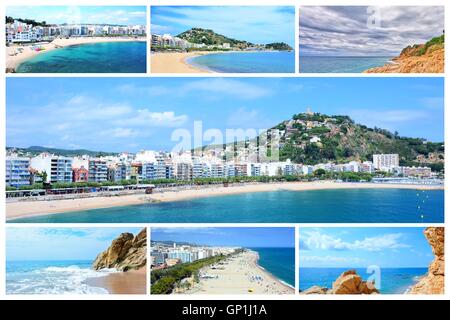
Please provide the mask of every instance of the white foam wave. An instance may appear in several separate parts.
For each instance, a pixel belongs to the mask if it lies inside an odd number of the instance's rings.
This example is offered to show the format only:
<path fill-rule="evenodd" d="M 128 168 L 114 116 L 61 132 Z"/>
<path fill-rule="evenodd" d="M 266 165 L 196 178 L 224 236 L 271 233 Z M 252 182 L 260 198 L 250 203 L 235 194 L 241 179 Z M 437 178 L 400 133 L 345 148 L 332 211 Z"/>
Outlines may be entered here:
<path fill-rule="evenodd" d="M 63 267 L 52 266 L 23 273 L 17 273 L 7 276 L 7 293 L 10 294 L 108 294 L 106 289 L 90 286 L 84 282 L 89 278 L 103 277 L 118 271 L 111 269 L 107 269 L 96 271 L 89 268 L 83 268 L 72 264 L 71 266 Z"/>

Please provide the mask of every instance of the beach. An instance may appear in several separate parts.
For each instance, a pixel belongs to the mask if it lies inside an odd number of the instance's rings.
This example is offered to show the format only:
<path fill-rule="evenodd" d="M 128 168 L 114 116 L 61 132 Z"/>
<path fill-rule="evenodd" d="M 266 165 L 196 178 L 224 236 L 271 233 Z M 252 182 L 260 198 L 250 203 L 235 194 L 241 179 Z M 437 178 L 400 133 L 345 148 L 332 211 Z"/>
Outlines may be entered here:
<path fill-rule="evenodd" d="M 89 278 L 85 281 L 88 286 L 94 287 L 98 287 L 107 290 L 109 294 L 146 294 L 146 266 L 138 270 L 133 270 L 126 272 L 120 272 L 108 274 L 107 276 L 101 277 Z"/>
<path fill-rule="evenodd" d="M 208 52 L 199 51 L 197 52 L 160 52 L 151 54 L 151 72 L 154 73 L 211 73 L 211 71 L 194 67 L 186 61 L 188 58 L 192 58 L 198 56 L 211 53 L 212 52 Z"/>
<path fill-rule="evenodd" d="M 270 273 L 258 265 L 258 254 L 254 251 L 248 250 L 227 258 L 223 263 L 215 266 L 209 266 L 201 270 L 199 273 L 213 277 L 209 279 L 202 279 L 198 282 L 191 281 L 192 285 L 189 289 L 176 292 L 184 294 L 278 294 L 294 294 L 295 289 L 282 282 Z"/>
<path fill-rule="evenodd" d="M 329 181 L 317 181 L 315 182 L 293 182 L 271 183 L 261 183 L 232 185 L 225 187 L 222 185 L 217 185 L 206 188 L 204 187 L 193 187 L 189 189 L 181 189 L 177 191 L 172 190 L 161 192 L 156 191 L 152 194 L 137 194 L 118 196 L 100 196 L 85 198 L 80 198 L 57 200 L 34 200 L 25 198 L 15 199 L 7 199 L 6 208 L 6 220 L 44 215 L 103 208 L 144 204 L 150 203 L 179 201 L 198 198 L 227 195 L 246 193 L 280 191 L 299 191 L 318 190 L 341 189 L 402 189 L 425 190 L 443 190 L 443 186 L 429 185 L 397 184 L 353 183 L 348 183 Z"/>
<path fill-rule="evenodd" d="M 76 45 L 106 42 L 114 42 L 137 41 L 146 41 L 146 38 L 138 37 L 139 38 L 131 37 L 78 37 L 76 38 L 58 38 L 48 43 L 38 43 L 23 45 L 14 45 L 6 47 L 6 70 L 15 70 L 23 62 L 30 59 L 39 54 L 44 53 L 59 48 Z M 37 51 L 32 50 L 31 46 L 38 46 L 46 50 Z"/>

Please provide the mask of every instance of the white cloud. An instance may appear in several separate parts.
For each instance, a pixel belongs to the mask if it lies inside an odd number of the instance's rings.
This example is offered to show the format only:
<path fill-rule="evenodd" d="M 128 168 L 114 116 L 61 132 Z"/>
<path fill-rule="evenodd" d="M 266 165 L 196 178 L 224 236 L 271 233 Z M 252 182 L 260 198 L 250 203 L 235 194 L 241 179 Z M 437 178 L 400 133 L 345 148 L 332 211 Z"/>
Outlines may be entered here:
<path fill-rule="evenodd" d="M 25 114 L 22 108 L 10 108 L 8 112 L 8 130 L 9 134 L 27 133 L 27 135 L 39 135 L 46 139 L 46 143 L 59 146 L 79 145 L 81 141 L 85 142 L 94 141 L 99 145 L 114 145 L 120 140 L 121 145 L 131 137 L 144 138 L 151 136 L 156 128 L 173 128 L 183 125 L 188 119 L 188 115 L 178 114 L 171 110 L 152 110 L 148 108 L 136 108 L 126 103 L 117 103 L 113 104 L 82 95 L 77 95 L 59 99 L 54 102 L 33 108 L 33 112 Z M 45 135 L 45 131 L 49 131 L 49 136 Z M 52 134 L 56 131 L 58 135 Z"/>
<path fill-rule="evenodd" d="M 441 35 L 444 28 L 444 13 L 443 6 L 397 6 L 375 7 L 370 8 L 365 6 L 306 6 L 300 8 L 300 25 L 299 29 L 300 53 L 306 55 L 349 55 L 353 56 L 382 55 L 398 55 L 403 48 L 409 45 L 423 43 L 429 40 L 433 37 Z M 374 17 L 377 18 L 378 25 L 372 23 Z M 377 10 L 378 15 L 374 15 L 372 9 Z"/>
<path fill-rule="evenodd" d="M 373 237 L 367 237 L 361 240 L 355 240 L 351 242 L 345 241 L 340 238 L 331 236 L 320 232 L 321 231 L 305 231 L 300 235 L 301 243 L 301 250 L 313 250 L 317 249 L 322 250 L 333 250 L 337 251 L 344 250 L 359 250 L 376 252 L 386 250 L 393 250 L 401 248 L 409 248 L 409 245 L 400 242 L 404 235 L 400 233 L 389 234 L 385 234 Z"/>

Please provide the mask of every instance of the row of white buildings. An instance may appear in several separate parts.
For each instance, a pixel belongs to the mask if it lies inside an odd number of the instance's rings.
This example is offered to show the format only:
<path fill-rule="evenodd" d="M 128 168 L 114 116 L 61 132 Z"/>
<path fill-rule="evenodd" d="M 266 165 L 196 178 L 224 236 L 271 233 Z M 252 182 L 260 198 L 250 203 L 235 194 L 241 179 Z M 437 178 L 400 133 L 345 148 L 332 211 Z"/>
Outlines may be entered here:
<path fill-rule="evenodd" d="M 331 172 L 362 172 L 373 173 L 378 170 L 404 176 L 431 177 L 432 173 L 429 167 L 405 167 L 399 166 L 399 154 L 382 154 L 373 156 L 373 162 L 368 161 L 364 162 L 353 161 L 344 164 L 324 163 L 315 165 L 295 164 L 289 160 L 276 162 L 226 162 L 215 156 L 193 156 L 191 152 L 171 153 L 151 151 L 147 150 L 135 154 L 123 153 L 118 155 L 95 158 L 88 156 L 67 157 L 46 153 L 42 153 L 33 157 L 21 157 L 10 153 L 6 158 L 6 186 L 17 187 L 41 182 L 56 183 L 85 182 L 96 182 L 100 183 L 110 181 L 134 180 L 138 182 L 165 179 L 190 180 L 202 178 L 223 178 L 240 177 L 308 175 L 319 169 Z"/>
<path fill-rule="evenodd" d="M 184 50 L 189 48 L 210 49 L 216 48 L 221 49 L 227 50 L 231 48 L 230 43 L 226 43 L 219 45 L 214 45 L 198 44 L 192 43 L 178 37 L 167 34 L 161 34 L 163 35 L 155 34 L 151 34 L 151 45 L 154 47 L 163 47 L 178 48 Z"/>
<path fill-rule="evenodd" d="M 161 268 L 169 267 L 179 263 L 190 263 L 200 259 L 211 257 L 218 255 L 227 255 L 232 253 L 239 248 L 223 247 L 215 247 L 183 245 L 179 246 L 175 243 L 171 246 L 156 243 L 150 250 L 150 264 L 152 267 Z"/>
<path fill-rule="evenodd" d="M 7 43 L 21 43 L 52 40 L 57 37 L 76 37 L 99 36 L 146 36 L 146 25 L 131 25 L 127 26 L 109 25 L 99 25 L 69 24 L 45 26 L 35 26 L 15 20 L 13 23 L 7 23 L 5 27 L 6 29 L 6 39 Z"/>

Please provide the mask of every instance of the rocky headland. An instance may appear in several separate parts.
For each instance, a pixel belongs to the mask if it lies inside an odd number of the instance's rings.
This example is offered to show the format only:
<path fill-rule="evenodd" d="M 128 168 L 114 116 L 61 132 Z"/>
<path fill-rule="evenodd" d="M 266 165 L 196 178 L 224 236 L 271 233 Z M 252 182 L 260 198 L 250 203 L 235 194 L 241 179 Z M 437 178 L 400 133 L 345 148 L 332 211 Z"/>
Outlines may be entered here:
<path fill-rule="evenodd" d="M 130 233 L 123 233 L 119 235 L 119 237 L 113 240 L 109 248 L 99 254 L 96 258 L 93 264 L 93 269 L 98 270 L 109 268 L 113 268 L 120 271 L 138 270 L 146 266 L 147 260 L 147 233 L 145 227 L 135 236 Z"/>
<path fill-rule="evenodd" d="M 409 294 L 444 294 L 445 272 L 444 249 L 445 238 L 444 233 L 444 227 L 429 227 L 425 229 L 424 234 L 432 248 L 432 252 L 436 256 L 429 266 L 427 274 L 423 277 L 412 287 L 408 291 Z"/>
<path fill-rule="evenodd" d="M 392 62 L 380 67 L 376 67 L 367 70 L 363 73 L 444 73 L 444 60 L 445 56 L 444 45 L 444 35 L 441 36 L 434 38 L 424 44 L 418 44 L 406 47 L 401 51 L 400 55 L 392 59 Z"/>

